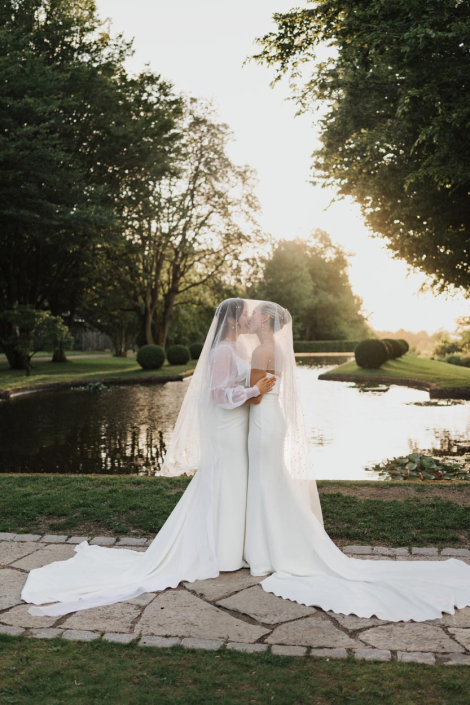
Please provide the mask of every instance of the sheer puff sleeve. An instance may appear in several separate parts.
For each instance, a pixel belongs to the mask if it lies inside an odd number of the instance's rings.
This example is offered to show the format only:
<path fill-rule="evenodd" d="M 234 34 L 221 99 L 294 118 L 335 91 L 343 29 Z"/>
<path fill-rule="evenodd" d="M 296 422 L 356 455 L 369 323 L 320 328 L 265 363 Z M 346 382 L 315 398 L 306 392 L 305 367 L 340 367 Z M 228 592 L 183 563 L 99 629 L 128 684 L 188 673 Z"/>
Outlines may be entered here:
<path fill-rule="evenodd" d="M 246 387 L 236 383 L 237 377 L 237 367 L 233 352 L 228 345 L 219 345 L 214 349 L 213 354 L 211 377 L 211 396 L 214 402 L 222 408 L 230 410 L 242 405 L 249 399 L 260 394 L 259 389 L 256 385 L 252 387 Z"/>

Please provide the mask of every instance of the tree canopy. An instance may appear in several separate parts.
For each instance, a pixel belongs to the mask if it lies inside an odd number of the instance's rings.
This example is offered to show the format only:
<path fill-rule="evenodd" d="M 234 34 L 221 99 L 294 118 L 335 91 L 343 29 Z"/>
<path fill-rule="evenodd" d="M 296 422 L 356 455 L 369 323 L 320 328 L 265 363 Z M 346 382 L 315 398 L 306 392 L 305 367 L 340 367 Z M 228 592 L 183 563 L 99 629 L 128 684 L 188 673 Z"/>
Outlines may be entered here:
<path fill-rule="evenodd" d="M 335 187 L 339 197 L 351 196 L 359 203 L 366 221 L 375 235 L 385 238 L 390 251 L 427 275 L 436 292 L 461 288 L 470 292 L 470 51 L 470 4 L 459 0 L 366 0 L 309 0 L 308 8 L 273 14 L 277 30 L 257 39 L 262 51 L 249 58 L 276 67 L 273 85 L 284 76 L 288 76 L 300 112 L 312 110 L 319 115 L 321 147 L 313 153 L 312 183 Z"/>

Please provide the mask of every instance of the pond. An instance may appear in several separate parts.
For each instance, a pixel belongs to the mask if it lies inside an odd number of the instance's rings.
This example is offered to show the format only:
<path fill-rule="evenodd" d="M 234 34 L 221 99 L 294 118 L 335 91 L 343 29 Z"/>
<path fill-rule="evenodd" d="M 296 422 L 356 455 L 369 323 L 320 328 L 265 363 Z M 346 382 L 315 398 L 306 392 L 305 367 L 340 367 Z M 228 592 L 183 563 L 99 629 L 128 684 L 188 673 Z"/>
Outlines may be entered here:
<path fill-rule="evenodd" d="M 91 392 L 84 389 L 27 395 L 0 403 L 0 472 L 103 474 L 154 474 L 159 467 L 190 380 L 159 385 L 112 386 L 106 391 Z M 318 375 L 348 359 L 325 357 L 297 358 L 302 406 L 317 479 L 380 479 L 377 474 L 364 469 L 368 466 L 396 456 L 421 451 L 449 454 L 470 443 L 470 402 L 433 401 L 430 406 L 428 392 L 405 387 L 381 385 L 368 390 L 351 383 L 318 380 Z"/>

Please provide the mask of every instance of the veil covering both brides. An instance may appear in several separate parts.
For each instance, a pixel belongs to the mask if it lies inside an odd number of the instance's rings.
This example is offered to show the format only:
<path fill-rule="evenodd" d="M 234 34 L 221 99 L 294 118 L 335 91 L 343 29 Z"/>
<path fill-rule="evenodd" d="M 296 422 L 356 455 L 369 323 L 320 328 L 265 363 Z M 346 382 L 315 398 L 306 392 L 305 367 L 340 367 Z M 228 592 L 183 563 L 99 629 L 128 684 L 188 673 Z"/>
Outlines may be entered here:
<path fill-rule="evenodd" d="M 232 298 L 222 302 L 217 308 L 193 375 L 190 380 L 164 460 L 160 475 L 167 478 L 185 474 L 193 478 L 161 529 L 145 552 L 122 548 L 108 548 L 83 541 L 74 548 L 76 555 L 66 561 L 56 561 L 30 571 L 21 594 L 22 600 L 45 607 L 33 607 L 28 610 L 33 615 L 57 616 L 89 608 L 111 604 L 136 597 L 145 592 L 158 591 L 177 586 L 182 580 L 191 582 L 218 577 L 220 561 L 218 542 L 221 518 L 220 513 L 225 511 L 220 499 L 221 475 L 235 463 L 234 469 L 247 463 L 247 433 L 248 405 L 240 409 L 248 399 L 259 394 L 258 387 L 249 387 L 251 353 L 259 340 L 249 333 L 248 321 L 251 310 L 258 302 Z M 232 541 L 243 544 L 244 504 L 240 509 L 243 514 Z M 224 524 L 230 546 L 230 520 L 226 519 Z M 246 419 L 246 434 L 240 421 L 239 410 Z M 235 448 L 232 435 L 234 427 L 238 434 Z"/>

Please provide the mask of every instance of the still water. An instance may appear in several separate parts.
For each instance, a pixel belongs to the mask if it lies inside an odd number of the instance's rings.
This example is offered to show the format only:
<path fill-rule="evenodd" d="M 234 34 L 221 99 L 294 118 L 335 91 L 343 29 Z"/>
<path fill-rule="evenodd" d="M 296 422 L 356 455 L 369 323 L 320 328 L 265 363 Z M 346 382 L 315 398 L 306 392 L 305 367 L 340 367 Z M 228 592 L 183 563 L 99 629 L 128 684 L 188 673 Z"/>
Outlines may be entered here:
<path fill-rule="evenodd" d="M 190 380 L 155 386 L 117 386 L 101 392 L 78 390 L 28 395 L 0 403 L 0 472 L 103 474 L 154 474 L 159 467 Z M 383 385 L 364 390 L 351 383 L 318 380 L 318 375 L 348 358 L 298 358 L 298 373 L 302 406 L 317 479 L 379 479 L 377 474 L 368 472 L 363 468 L 386 459 L 416 451 L 429 451 L 441 454 L 451 452 L 470 443 L 470 402 L 452 403 L 440 400 L 436 406 L 422 406 L 430 399 L 427 392 L 404 387 Z"/>

